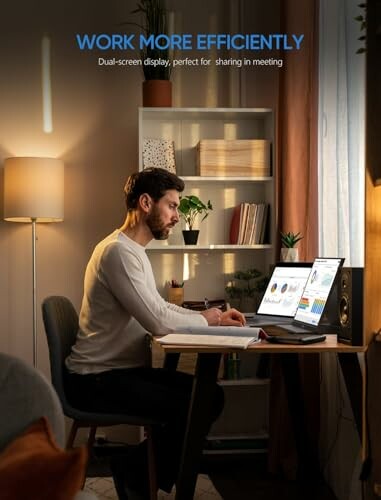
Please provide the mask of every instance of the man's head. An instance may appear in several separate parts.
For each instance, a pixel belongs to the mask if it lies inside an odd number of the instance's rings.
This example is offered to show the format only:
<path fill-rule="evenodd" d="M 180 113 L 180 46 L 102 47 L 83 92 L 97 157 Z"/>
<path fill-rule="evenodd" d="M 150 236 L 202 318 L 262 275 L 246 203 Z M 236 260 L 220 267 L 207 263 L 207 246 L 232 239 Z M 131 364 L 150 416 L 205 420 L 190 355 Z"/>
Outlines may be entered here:
<path fill-rule="evenodd" d="M 158 168 L 150 168 L 131 175 L 128 179 L 124 188 L 127 211 L 127 218 L 126 222 L 128 227 L 134 227 L 137 220 L 137 212 L 140 211 L 144 215 L 144 219 L 152 234 L 155 239 L 167 239 L 169 231 L 178 221 L 178 214 L 177 209 L 179 202 L 179 194 L 184 190 L 184 183 L 180 178 L 166 170 Z"/>
<path fill-rule="evenodd" d="M 184 182 L 176 175 L 166 170 L 159 168 L 148 168 L 140 172 L 132 174 L 127 180 L 124 190 L 127 210 L 136 209 L 141 195 L 146 193 L 151 197 L 154 202 L 158 202 L 160 198 L 164 196 L 165 192 L 169 190 L 175 190 L 181 193 L 184 189 Z"/>

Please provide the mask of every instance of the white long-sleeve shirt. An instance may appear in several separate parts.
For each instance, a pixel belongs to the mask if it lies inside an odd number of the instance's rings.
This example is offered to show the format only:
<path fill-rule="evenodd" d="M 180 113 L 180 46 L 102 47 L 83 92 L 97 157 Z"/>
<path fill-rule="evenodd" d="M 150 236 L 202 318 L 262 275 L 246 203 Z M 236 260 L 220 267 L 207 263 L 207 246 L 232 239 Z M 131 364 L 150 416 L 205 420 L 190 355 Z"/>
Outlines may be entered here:
<path fill-rule="evenodd" d="M 120 230 L 116 230 L 96 246 L 87 266 L 84 283 L 84 294 L 79 319 L 79 330 L 75 344 L 66 362 L 69 371 L 81 374 L 96 373 L 115 368 L 130 368 L 144 365 L 147 357 L 147 331 L 153 335 L 170 333 L 175 327 L 188 326 L 207 326 L 207 321 L 200 313 L 187 310 L 165 301 L 157 291 L 152 268 L 144 247 L 129 238 Z"/>

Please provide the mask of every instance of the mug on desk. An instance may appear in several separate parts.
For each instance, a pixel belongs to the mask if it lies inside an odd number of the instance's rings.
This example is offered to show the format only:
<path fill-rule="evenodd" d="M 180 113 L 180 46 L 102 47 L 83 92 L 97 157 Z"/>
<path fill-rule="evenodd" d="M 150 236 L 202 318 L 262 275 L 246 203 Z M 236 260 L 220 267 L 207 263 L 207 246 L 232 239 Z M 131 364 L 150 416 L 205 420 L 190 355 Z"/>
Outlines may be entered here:
<path fill-rule="evenodd" d="M 168 290 L 168 302 L 181 306 L 183 304 L 184 300 L 184 288 L 182 287 L 169 287 Z"/>

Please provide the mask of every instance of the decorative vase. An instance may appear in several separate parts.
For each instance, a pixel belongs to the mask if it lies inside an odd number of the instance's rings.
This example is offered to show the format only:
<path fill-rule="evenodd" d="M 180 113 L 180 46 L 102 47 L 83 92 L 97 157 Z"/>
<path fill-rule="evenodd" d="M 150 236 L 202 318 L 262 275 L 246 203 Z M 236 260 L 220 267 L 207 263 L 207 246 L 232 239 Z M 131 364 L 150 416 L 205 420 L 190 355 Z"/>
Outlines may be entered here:
<path fill-rule="evenodd" d="M 185 245 L 196 245 L 198 240 L 199 230 L 183 230 L 182 232 L 184 240 Z"/>
<path fill-rule="evenodd" d="M 147 80 L 143 82 L 143 107 L 172 107 L 172 82 L 168 80 Z"/>
<path fill-rule="evenodd" d="M 281 248 L 281 261 L 284 262 L 298 262 L 299 260 L 298 248 Z"/>

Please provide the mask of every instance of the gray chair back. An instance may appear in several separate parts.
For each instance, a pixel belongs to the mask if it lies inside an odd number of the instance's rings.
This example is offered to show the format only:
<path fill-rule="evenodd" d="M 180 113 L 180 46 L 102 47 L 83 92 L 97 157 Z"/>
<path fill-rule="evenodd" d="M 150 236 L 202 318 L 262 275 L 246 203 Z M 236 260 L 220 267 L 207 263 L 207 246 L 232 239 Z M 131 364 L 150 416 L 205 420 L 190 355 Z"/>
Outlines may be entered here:
<path fill-rule="evenodd" d="M 50 296 L 45 299 L 42 304 L 42 312 L 49 350 L 50 364 L 52 383 L 57 392 L 63 406 L 65 414 L 72 409 L 66 398 L 65 394 L 63 376 L 65 359 L 71 353 L 71 348 L 75 342 L 78 329 L 78 315 L 74 307 L 68 298 L 61 296 Z"/>
<path fill-rule="evenodd" d="M 128 424 L 141 426 L 155 424 L 158 422 L 150 418 L 123 414 L 90 412 L 77 409 L 70 404 L 65 394 L 64 379 L 65 359 L 71 353 L 71 348 L 75 342 L 78 329 L 78 315 L 72 304 L 68 298 L 61 296 L 50 296 L 45 299 L 42 304 L 42 313 L 49 350 L 50 364 L 52 383 L 59 397 L 65 415 L 75 420 L 92 421 L 92 425 L 105 425 Z M 88 422 L 85 426 L 89 426 Z"/>

